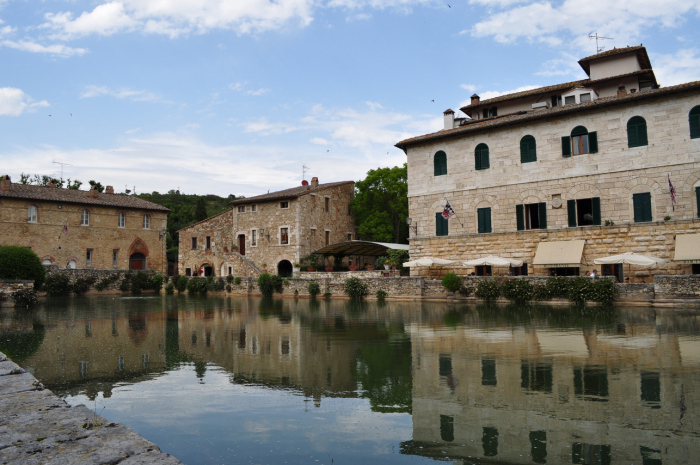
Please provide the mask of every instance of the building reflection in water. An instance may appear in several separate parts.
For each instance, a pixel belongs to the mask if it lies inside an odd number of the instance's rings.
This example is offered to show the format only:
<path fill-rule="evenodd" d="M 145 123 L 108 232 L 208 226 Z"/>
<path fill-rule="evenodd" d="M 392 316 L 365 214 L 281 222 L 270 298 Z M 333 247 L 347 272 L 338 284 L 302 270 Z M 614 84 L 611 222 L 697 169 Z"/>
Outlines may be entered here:
<path fill-rule="evenodd" d="M 413 437 L 400 445 L 402 453 L 458 462 L 612 464 L 618 463 L 667 464 L 693 463 L 700 452 L 696 414 L 699 400 L 696 386 L 700 371 L 700 332 L 696 315 L 638 309 L 575 316 L 562 309 L 536 308 L 525 311 L 484 306 L 461 308 L 445 304 L 397 303 L 357 305 L 342 301 L 327 301 L 236 299 L 193 299 L 171 298 L 89 300 L 89 313 L 75 300 L 67 301 L 62 312 L 41 314 L 32 320 L 2 316 L 0 333 L 29 343 L 21 361 L 61 395 L 87 394 L 93 400 L 100 391 L 108 398 L 115 384 L 135 383 L 158 376 L 183 364 L 191 364 L 200 383 L 205 383 L 208 365 L 228 371 L 231 382 L 301 392 L 310 405 L 320 406 L 324 397 L 366 397 L 375 412 L 412 413 Z"/>

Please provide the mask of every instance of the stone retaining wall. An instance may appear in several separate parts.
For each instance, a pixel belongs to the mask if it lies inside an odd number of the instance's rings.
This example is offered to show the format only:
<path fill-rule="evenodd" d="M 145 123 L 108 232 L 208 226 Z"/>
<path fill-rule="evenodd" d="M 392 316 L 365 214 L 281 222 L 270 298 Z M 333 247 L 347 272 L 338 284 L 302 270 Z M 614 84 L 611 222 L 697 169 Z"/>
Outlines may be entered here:
<path fill-rule="evenodd" d="M 30 280 L 0 280 L 0 307 L 14 307 L 14 302 L 11 296 L 16 292 L 25 289 L 34 289 L 34 282 Z"/>
<path fill-rule="evenodd" d="M 655 276 L 654 283 L 654 294 L 657 299 L 700 299 L 700 275 L 672 276 L 664 275 L 666 276 Z"/>
<path fill-rule="evenodd" d="M 118 290 L 121 282 L 124 275 L 131 274 L 141 271 L 152 277 L 156 275 L 156 271 L 150 270 L 125 270 L 103 269 L 80 268 L 72 269 L 60 268 L 56 265 L 45 265 L 47 273 L 47 278 L 56 275 L 63 275 L 68 277 L 72 284 L 78 279 L 82 279 L 91 278 L 96 283 L 105 278 L 113 278 L 113 282 L 105 290 Z"/>

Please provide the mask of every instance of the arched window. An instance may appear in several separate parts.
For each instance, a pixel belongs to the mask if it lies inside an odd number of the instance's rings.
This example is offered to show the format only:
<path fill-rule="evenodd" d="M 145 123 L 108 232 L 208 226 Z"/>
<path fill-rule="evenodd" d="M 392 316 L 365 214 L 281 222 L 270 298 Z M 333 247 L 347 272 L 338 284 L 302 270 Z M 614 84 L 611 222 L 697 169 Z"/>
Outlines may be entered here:
<path fill-rule="evenodd" d="M 150 215 L 144 215 L 143 220 L 143 229 L 150 229 Z"/>
<path fill-rule="evenodd" d="M 521 163 L 535 162 L 537 160 L 536 153 L 536 143 L 535 138 L 531 135 L 526 135 L 521 139 L 520 143 Z"/>
<path fill-rule="evenodd" d="M 38 220 L 37 211 L 37 207 L 34 205 L 30 205 L 28 208 L 28 214 L 27 221 L 29 222 L 36 223 Z"/>
<path fill-rule="evenodd" d="M 121 212 L 118 216 L 118 227 L 121 228 L 125 228 L 125 223 L 126 217 L 125 213 Z"/>
<path fill-rule="evenodd" d="M 690 137 L 691 139 L 700 138 L 700 105 L 695 107 L 690 111 L 689 115 Z"/>
<path fill-rule="evenodd" d="M 483 143 L 481 143 L 476 146 L 475 153 L 475 169 L 478 170 L 488 169 L 490 167 L 489 160 L 489 149 L 487 145 Z"/>
<path fill-rule="evenodd" d="M 84 209 L 82 212 L 81 217 L 81 225 L 85 225 L 85 226 L 89 225 L 90 217 L 90 213 L 88 209 Z"/>
<path fill-rule="evenodd" d="M 598 149 L 597 136 L 597 132 L 590 132 L 583 126 L 577 126 L 572 131 L 570 135 L 562 137 L 562 157 L 569 157 L 572 155 L 578 155 L 590 153 L 597 153 Z"/>
<path fill-rule="evenodd" d="M 438 151 L 434 156 L 434 176 L 439 176 L 447 174 L 447 164 L 446 153 L 443 151 Z"/>
<path fill-rule="evenodd" d="M 633 116 L 627 123 L 628 147 L 630 148 L 644 146 L 648 145 L 646 120 L 640 116 Z"/>

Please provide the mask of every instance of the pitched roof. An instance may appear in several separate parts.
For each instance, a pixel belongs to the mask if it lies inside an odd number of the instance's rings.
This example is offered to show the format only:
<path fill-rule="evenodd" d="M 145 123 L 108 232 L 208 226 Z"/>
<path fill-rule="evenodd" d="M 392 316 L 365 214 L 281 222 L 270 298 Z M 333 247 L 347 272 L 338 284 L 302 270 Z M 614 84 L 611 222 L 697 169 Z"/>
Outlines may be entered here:
<path fill-rule="evenodd" d="M 144 210 L 161 211 L 169 212 L 169 209 L 160 205 L 130 195 L 98 193 L 96 198 L 88 197 L 89 191 L 78 190 L 11 183 L 9 190 L 0 190 L 0 198 L 11 198 L 88 205 L 110 206 L 120 208 L 132 208 Z"/>
<path fill-rule="evenodd" d="M 192 224 L 179 229 L 178 232 L 194 227 L 198 225 L 209 221 L 219 216 L 226 214 L 231 214 L 233 209 L 231 208 L 218 213 L 198 222 Z"/>
<path fill-rule="evenodd" d="M 594 60 L 631 52 L 636 52 L 641 66 L 644 68 L 651 68 L 650 61 L 645 47 L 641 46 L 636 46 L 620 48 L 615 48 L 583 58 L 578 63 L 590 77 L 590 62 Z"/>
<path fill-rule="evenodd" d="M 408 146 L 439 139 L 464 135 L 470 133 L 518 123 L 575 113 L 594 110 L 606 106 L 621 105 L 647 99 L 693 90 L 700 90 L 700 80 L 687 83 L 672 86 L 635 92 L 619 97 L 615 96 L 599 98 L 595 100 L 583 103 L 560 106 L 541 110 L 526 111 L 480 120 L 471 120 L 466 124 L 457 128 L 444 130 L 403 140 L 394 145 L 404 151 Z"/>
<path fill-rule="evenodd" d="M 306 186 L 301 185 L 296 187 L 246 198 L 234 200 L 229 203 L 232 205 L 238 205 L 263 202 L 284 199 L 293 199 L 305 195 L 317 192 L 325 189 L 348 184 L 354 184 L 354 181 L 343 181 L 339 182 L 320 184 L 316 187 Z"/>

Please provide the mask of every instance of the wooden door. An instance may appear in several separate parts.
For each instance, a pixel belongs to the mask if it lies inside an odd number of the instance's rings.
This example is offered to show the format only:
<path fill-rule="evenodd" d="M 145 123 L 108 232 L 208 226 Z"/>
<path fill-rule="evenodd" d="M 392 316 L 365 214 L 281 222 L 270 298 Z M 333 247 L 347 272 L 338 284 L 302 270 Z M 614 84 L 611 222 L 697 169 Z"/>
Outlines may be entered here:
<path fill-rule="evenodd" d="M 245 255 L 245 235 L 240 235 L 238 236 L 239 242 L 239 252 L 241 255 Z"/>

